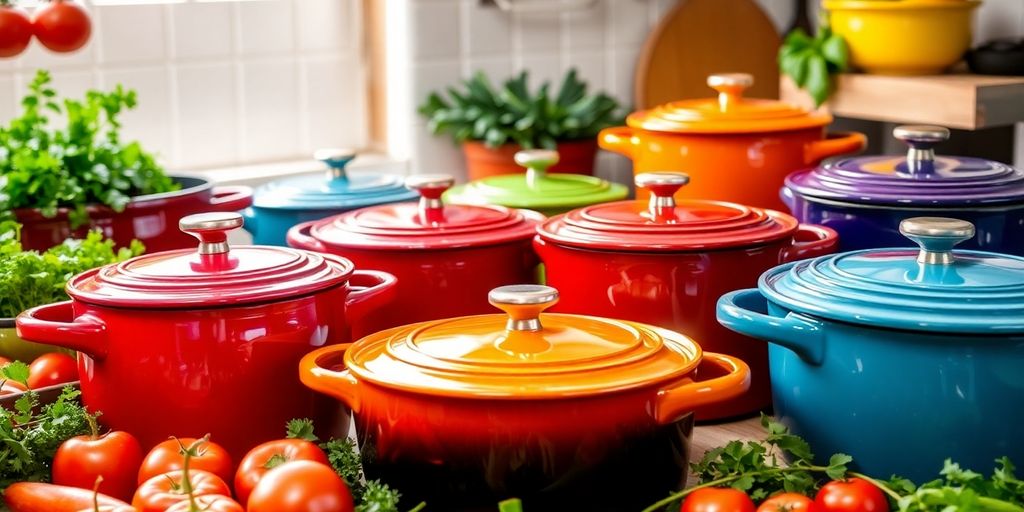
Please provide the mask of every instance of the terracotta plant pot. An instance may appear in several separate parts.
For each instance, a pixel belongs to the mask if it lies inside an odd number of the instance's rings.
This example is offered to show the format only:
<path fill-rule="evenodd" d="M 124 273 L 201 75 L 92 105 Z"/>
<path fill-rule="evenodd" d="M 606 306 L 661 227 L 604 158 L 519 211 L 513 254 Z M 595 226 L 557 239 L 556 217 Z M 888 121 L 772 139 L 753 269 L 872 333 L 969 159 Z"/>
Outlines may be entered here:
<path fill-rule="evenodd" d="M 517 144 L 506 144 L 497 148 L 489 148 L 479 141 L 465 141 L 462 146 L 467 166 L 468 180 L 471 181 L 492 176 L 524 173 L 525 169 L 514 161 L 514 155 L 523 148 Z M 579 140 L 558 142 L 557 149 L 560 159 L 559 163 L 550 168 L 549 172 L 593 175 L 595 159 L 598 145 L 596 139 Z"/>

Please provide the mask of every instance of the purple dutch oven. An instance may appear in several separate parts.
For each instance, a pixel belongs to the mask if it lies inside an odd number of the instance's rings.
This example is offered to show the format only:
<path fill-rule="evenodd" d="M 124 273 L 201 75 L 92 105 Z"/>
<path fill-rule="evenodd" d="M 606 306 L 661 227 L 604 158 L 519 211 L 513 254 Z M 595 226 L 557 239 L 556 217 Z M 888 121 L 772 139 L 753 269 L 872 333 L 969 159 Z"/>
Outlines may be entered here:
<path fill-rule="evenodd" d="M 812 169 L 793 173 L 786 178 L 781 197 L 799 222 L 827 226 L 839 232 L 839 252 L 873 248 L 911 246 L 910 242 L 898 232 L 901 221 L 908 218 L 928 216 L 953 217 L 968 221 L 976 226 L 977 236 L 962 246 L 966 248 L 1024 256 L 1024 171 L 1004 164 L 979 158 L 936 156 L 933 147 L 949 137 L 948 129 L 932 126 L 900 126 L 894 130 L 894 136 L 911 146 L 906 156 L 876 156 L 847 158 Z"/>

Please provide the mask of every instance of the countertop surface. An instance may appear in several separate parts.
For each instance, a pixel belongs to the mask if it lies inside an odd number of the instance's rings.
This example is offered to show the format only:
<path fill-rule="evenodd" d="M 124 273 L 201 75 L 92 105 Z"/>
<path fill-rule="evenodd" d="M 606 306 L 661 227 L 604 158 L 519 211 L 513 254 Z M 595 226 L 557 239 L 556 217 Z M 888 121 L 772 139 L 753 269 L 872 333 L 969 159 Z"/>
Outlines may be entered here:
<path fill-rule="evenodd" d="M 699 425 L 695 427 L 694 434 L 691 444 L 690 457 L 691 462 L 699 461 L 706 451 L 724 445 L 733 440 L 764 440 L 766 433 L 760 423 L 760 416 L 728 422 Z"/>

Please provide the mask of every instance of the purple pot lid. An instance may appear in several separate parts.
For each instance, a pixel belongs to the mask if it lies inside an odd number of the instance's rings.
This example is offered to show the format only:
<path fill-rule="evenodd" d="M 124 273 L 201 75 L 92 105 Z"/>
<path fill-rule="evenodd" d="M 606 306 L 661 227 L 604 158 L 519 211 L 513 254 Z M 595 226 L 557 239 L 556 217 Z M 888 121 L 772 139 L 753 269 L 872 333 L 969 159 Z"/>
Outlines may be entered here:
<path fill-rule="evenodd" d="M 786 187 L 805 197 L 840 201 L 852 203 L 897 206 L 956 206 L 995 205 L 1024 201 L 1024 171 L 1001 163 L 979 158 L 936 156 L 933 147 L 950 136 L 946 128 L 931 126 L 899 126 L 894 131 L 894 136 L 911 146 L 906 156 L 878 156 L 847 158 L 814 169 L 791 174 L 785 181 Z"/>

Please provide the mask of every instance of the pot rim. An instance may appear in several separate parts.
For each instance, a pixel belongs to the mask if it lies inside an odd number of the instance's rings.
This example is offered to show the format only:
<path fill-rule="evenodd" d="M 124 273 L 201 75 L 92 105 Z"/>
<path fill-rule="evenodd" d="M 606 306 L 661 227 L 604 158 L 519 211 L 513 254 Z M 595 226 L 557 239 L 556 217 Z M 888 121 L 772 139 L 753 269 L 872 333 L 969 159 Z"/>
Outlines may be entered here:
<path fill-rule="evenodd" d="M 16 328 L 15 317 L 9 317 L 7 318 L 0 318 L 0 329 Z"/>
<path fill-rule="evenodd" d="M 917 211 L 926 210 L 932 210 L 938 212 L 966 211 L 973 212 L 981 211 L 986 212 L 992 212 L 1007 211 L 1024 208 L 1024 202 L 1011 202 L 994 205 L 958 206 L 946 206 L 930 204 L 925 204 L 912 206 L 902 205 L 889 205 L 881 203 L 866 203 L 848 202 L 809 195 L 801 193 L 787 186 L 782 187 L 792 192 L 794 196 L 801 198 L 807 201 L 832 206 L 839 206 L 877 210 Z"/>
<path fill-rule="evenodd" d="M 541 241 L 561 248 L 594 253 L 627 255 L 648 256 L 666 256 L 686 254 L 724 253 L 739 250 L 743 250 L 763 248 L 793 238 L 793 234 L 776 239 L 748 245 L 725 247 L 704 248 L 659 250 L 649 249 L 639 249 L 634 250 L 627 247 L 612 248 L 594 247 L 587 247 L 563 243 L 557 240 L 545 237 L 538 233 L 533 237 L 534 241 Z"/>
<path fill-rule="evenodd" d="M 879 12 L 906 11 L 913 12 L 935 10 L 972 10 L 981 4 L 983 0 L 924 0 L 893 2 L 879 2 L 875 0 L 822 0 L 822 8 L 832 11 L 856 11 Z"/>
<path fill-rule="evenodd" d="M 783 127 L 776 129 L 759 129 L 705 130 L 696 129 L 688 131 L 659 130 L 646 127 L 640 122 L 633 119 L 634 112 L 628 116 L 624 125 L 631 129 L 654 134 L 674 136 L 688 136 L 712 138 L 718 138 L 732 136 L 749 136 L 786 134 L 794 132 L 822 130 L 833 122 L 831 115 L 829 120 L 802 126 L 788 127 Z"/>
<path fill-rule="evenodd" d="M 132 207 L 145 206 L 149 202 L 166 200 L 199 193 L 209 190 L 214 187 L 213 183 L 205 178 L 194 175 L 182 174 L 172 174 L 167 176 L 180 183 L 180 179 L 198 180 L 200 182 L 193 186 L 174 191 L 134 196 L 131 197 L 125 209 L 126 211 Z M 18 208 L 13 211 L 17 219 L 27 216 L 36 216 L 43 217 L 41 213 L 39 208 Z M 86 210 L 90 212 L 115 212 L 108 206 L 96 203 L 86 204 Z M 48 220 L 54 220 L 66 218 L 71 209 L 64 206 L 60 206 L 53 217 L 44 217 Z"/>

